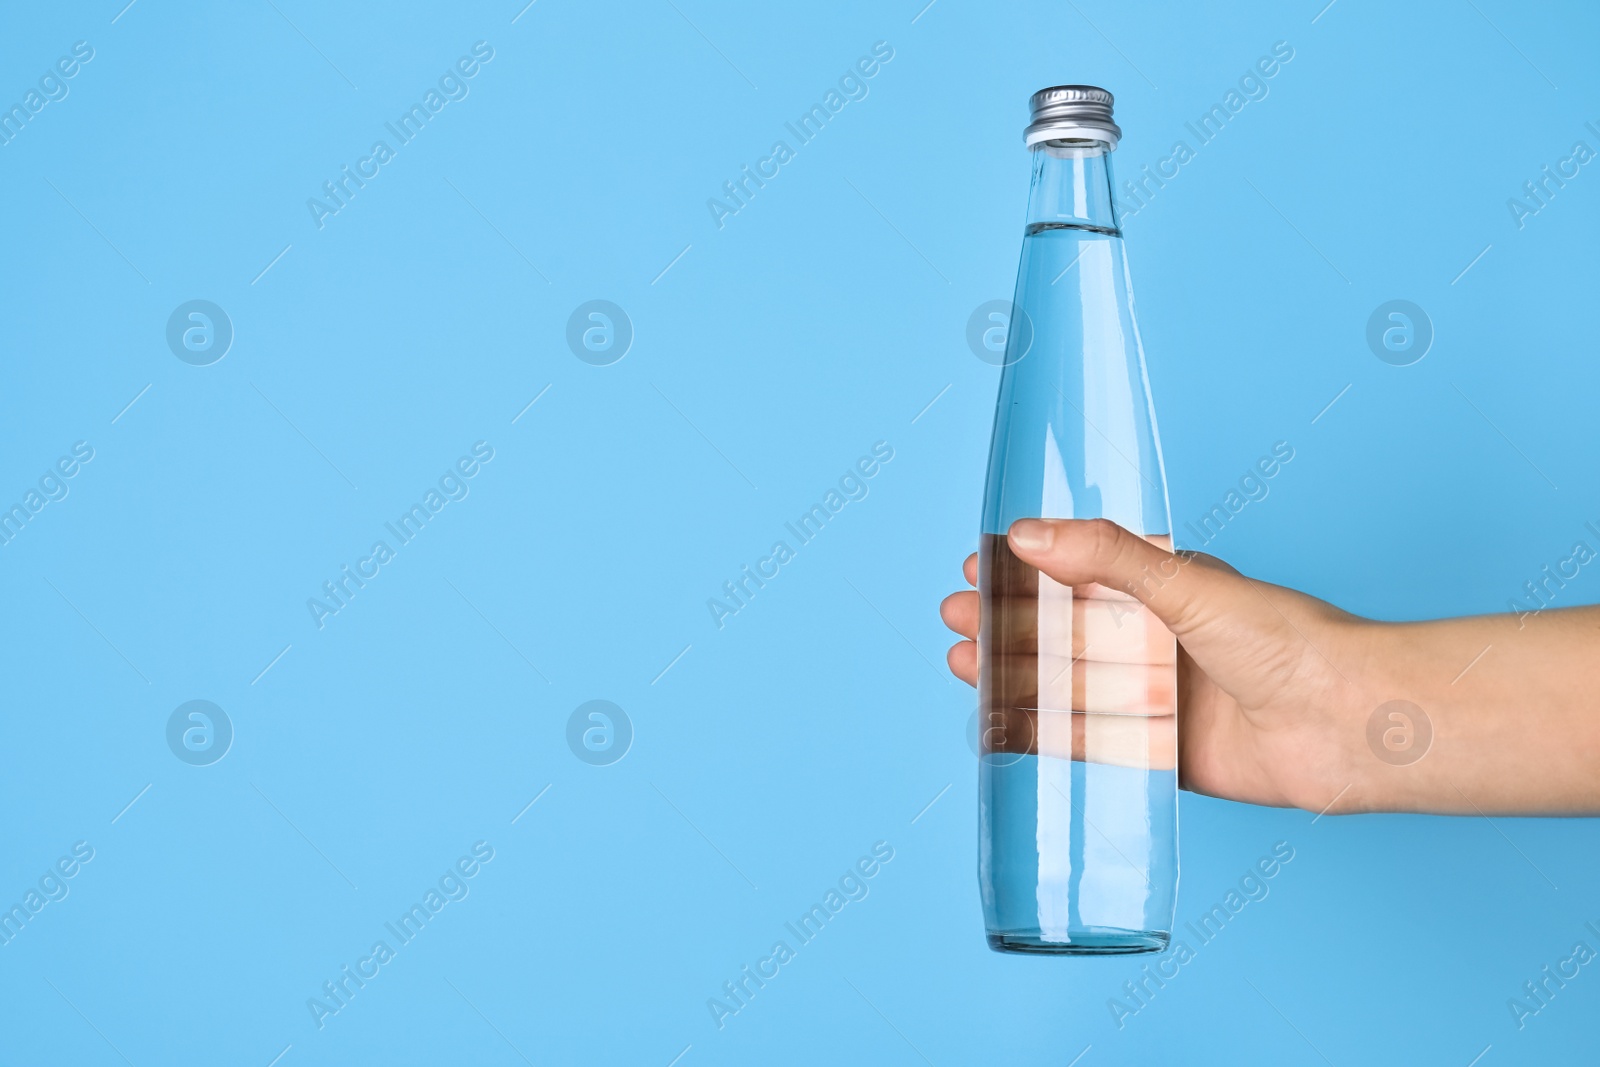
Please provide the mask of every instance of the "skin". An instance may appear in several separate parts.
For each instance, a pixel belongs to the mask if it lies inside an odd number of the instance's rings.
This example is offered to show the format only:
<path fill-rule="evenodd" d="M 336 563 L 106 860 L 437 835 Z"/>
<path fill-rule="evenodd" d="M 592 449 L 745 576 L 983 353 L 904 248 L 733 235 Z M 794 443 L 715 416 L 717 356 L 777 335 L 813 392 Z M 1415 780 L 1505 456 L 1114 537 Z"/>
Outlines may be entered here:
<path fill-rule="evenodd" d="M 1064 587 L 1094 585 L 1132 595 L 1177 639 L 1178 771 L 1182 788 L 1224 799 L 1335 814 L 1378 811 L 1453 814 L 1588 815 L 1600 813 L 1600 606 L 1398 624 L 1364 619 L 1294 590 L 1250 579 L 1218 559 L 1198 553 L 1173 553 L 1105 520 L 1024 520 L 1012 526 L 1008 538 L 1013 553 Z M 963 638 L 947 654 L 952 673 L 977 686 L 980 594 L 974 589 L 954 593 L 940 605 L 944 622 Z M 977 554 L 965 560 L 968 585 L 978 582 Z M 1093 706 L 1071 719 L 1096 721 Z"/>

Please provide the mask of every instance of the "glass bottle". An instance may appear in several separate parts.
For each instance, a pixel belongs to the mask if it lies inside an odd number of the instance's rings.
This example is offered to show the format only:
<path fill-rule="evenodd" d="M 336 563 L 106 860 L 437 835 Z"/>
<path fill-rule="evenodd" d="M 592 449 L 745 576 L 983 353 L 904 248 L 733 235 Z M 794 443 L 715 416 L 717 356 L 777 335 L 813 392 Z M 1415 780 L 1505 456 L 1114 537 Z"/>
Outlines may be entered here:
<path fill-rule="evenodd" d="M 1019 518 L 1107 518 L 1169 550 L 1171 527 L 1161 452 L 1112 190 L 1111 155 L 1122 132 L 1112 120 L 1112 94 L 1092 86 L 1057 86 L 1034 93 L 1025 140 L 1033 159 L 1030 198 L 992 438 L 979 557 L 980 884 L 989 944 L 998 951 L 1051 954 L 1110 954 L 1161 951 L 1170 939 L 1177 887 L 1176 642 L 1169 631 L 1127 592 L 1095 585 L 1064 587 L 1012 555 L 1005 536 Z"/>

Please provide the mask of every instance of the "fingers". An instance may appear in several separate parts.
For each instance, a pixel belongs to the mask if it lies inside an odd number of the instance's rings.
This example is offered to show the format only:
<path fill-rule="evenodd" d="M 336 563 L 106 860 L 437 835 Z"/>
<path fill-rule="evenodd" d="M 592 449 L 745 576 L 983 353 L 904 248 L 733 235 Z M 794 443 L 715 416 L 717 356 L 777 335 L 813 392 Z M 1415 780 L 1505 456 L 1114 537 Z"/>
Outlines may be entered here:
<path fill-rule="evenodd" d="M 1132 718 L 1123 716 L 1074 715 L 1068 716 L 1046 714 L 1040 717 L 1039 753 L 1091 763 L 1155 770 L 1175 770 L 1177 760 L 1175 720 L 1171 715 L 1151 718 Z"/>
<path fill-rule="evenodd" d="M 1126 594 L 1139 600 L 1173 631 L 1182 635 L 1228 575 L 1216 568 L 1189 566 L 1190 561 L 1107 520 L 1023 519 L 1012 525 L 1008 539 L 1014 554 L 1064 586 L 1080 587 L 1093 583 L 1106 588 L 1102 597 Z M 1084 596 L 1095 597 L 1095 591 L 1085 589 Z"/>
<path fill-rule="evenodd" d="M 979 595 L 976 591 L 963 591 L 951 595 L 941 603 L 940 610 L 941 617 L 949 629 L 969 639 L 976 639 L 978 635 L 980 606 Z"/>
<path fill-rule="evenodd" d="M 1143 717 L 1017 710 L 979 714 L 980 752 L 1014 755 L 1034 754 L 1085 762 L 1150 770 L 1174 770 L 1178 759 L 1175 719 L 1171 715 Z"/>
<path fill-rule="evenodd" d="M 1132 599 L 1092 598 L 1081 596 L 1081 586 L 1071 589 L 1069 608 L 1063 589 L 1048 589 L 1038 598 L 995 597 L 990 605 L 991 617 L 987 638 L 997 654 L 1031 653 L 1040 647 L 1040 628 L 1051 629 L 1066 610 L 1071 612 L 1070 657 L 1118 663 L 1171 665 L 1176 659 L 1176 645 L 1171 633 L 1150 610 Z M 964 636 L 975 637 L 978 618 L 977 593 L 960 593 L 948 598 L 940 610 L 948 626 Z M 1046 639 L 1043 643 L 1050 651 L 1067 653 L 1066 642 Z"/>
<path fill-rule="evenodd" d="M 947 652 L 947 662 L 951 671 L 956 677 L 970 685 L 976 687 L 978 679 L 977 646 L 973 640 L 959 642 Z"/>
<path fill-rule="evenodd" d="M 988 654 L 985 660 L 985 694 L 997 699 L 1001 706 L 1045 709 L 1055 712 L 1079 711 L 1098 715 L 1151 717 L 1173 714 L 1176 696 L 1176 674 L 1173 666 L 1101 662 L 1085 658 L 1074 660 L 1063 654 L 1042 653 L 1009 655 Z"/>
<path fill-rule="evenodd" d="M 947 654 L 948 667 L 956 677 L 975 688 L 978 680 L 978 662 L 976 640 L 978 635 L 980 608 L 979 596 L 975 589 L 952 594 L 941 603 L 940 613 L 948 628 L 968 639 L 951 647 Z M 969 585 L 976 587 L 978 578 L 978 557 L 974 552 L 963 562 L 963 573 Z"/>

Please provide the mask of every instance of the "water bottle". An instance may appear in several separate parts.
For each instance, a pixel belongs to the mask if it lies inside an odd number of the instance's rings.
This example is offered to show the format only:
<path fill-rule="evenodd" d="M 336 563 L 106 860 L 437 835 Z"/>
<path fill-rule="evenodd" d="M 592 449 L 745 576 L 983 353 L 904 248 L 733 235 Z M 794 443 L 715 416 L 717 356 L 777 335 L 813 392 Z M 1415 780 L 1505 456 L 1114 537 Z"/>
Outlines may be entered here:
<path fill-rule="evenodd" d="M 1171 936 L 1177 886 L 1176 643 L 1171 633 L 1126 591 L 1096 585 L 1062 586 L 1012 555 L 1005 535 L 1019 518 L 1107 518 L 1170 550 L 1171 522 L 1154 414 L 1112 190 L 1111 155 L 1120 137 L 1109 91 L 1072 84 L 1034 93 L 1024 139 L 1032 157 L 1032 179 L 1019 271 L 1007 334 L 987 478 L 979 559 L 980 885 L 989 945 L 1001 952 L 1082 955 L 1161 951 Z"/>

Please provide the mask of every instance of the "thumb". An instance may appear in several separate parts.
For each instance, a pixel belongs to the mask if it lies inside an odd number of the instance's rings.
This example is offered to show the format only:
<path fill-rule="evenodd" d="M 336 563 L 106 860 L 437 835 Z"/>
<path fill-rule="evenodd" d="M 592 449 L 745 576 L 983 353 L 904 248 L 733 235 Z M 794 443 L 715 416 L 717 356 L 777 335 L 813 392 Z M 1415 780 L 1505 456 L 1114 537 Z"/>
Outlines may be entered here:
<path fill-rule="evenodd" d="M 1013 524 L 1007 537 L 1014 554 L 1060 584 L 1074 586 L 1095 583 L 1136 598 L 1174 634 L 1182 637 L 1233 598 L 1238 573 L 1209 557 L 1170 552 L 1106 519 L 1022 519 Z"/>

